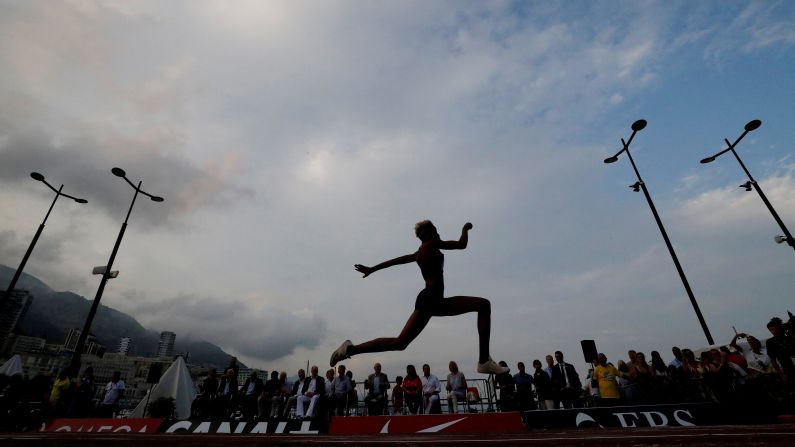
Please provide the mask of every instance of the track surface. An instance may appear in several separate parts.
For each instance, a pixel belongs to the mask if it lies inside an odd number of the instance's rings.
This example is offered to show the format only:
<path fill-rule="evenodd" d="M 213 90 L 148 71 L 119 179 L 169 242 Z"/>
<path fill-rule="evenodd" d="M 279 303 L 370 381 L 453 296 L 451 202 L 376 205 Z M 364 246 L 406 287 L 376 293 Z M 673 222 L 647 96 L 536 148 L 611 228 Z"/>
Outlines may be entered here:
<path fill-rule="evenodd" d="M 202 435 L 180 434 L 117 434 L 61 433 L 0 434 L 0 446 L 54 446 L 73 447 L 107 446 L 120 447 L 135 446 L 156 447 L 160 446 L 177 447 L 221 446 L 240 447 L 291 445 L 388 446 L 395 445 L 423 446 L 440 445 L 472 446 L 489 445 L 553 445 L 656 446 L 696 445 L 701 446 L 795 446 L 795 423 L 786 424 L 743 426 L 684 427 L 611 429 L 538 430 L 521 434 L 487 435 L 455 435 L 433 434 L 348 436 L 314 435 Z"/>

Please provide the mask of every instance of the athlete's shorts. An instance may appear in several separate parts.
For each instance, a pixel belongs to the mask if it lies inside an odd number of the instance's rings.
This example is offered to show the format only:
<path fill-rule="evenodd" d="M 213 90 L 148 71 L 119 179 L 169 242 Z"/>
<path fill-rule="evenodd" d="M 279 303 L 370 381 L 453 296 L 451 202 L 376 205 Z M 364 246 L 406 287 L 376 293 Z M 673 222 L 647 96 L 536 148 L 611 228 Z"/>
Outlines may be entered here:
<path fill-rule="evenodd" d="M 421 291 L 418 295 L 415 302 L 415 310 L 425 313 L 433 313 L 441 307 L 444 299 L 443 292 L 426 288 Z"/>

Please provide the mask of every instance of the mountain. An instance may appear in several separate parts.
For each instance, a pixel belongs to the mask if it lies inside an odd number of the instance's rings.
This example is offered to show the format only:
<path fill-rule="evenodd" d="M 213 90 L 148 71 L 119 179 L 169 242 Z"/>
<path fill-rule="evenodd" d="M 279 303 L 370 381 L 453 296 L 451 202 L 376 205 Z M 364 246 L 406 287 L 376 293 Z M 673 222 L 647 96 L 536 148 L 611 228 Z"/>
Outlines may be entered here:
<path fill-rule="evenodd" d="M 42 281 L 23 272 L 15 288 L 29 290 L 33 296 L 33 301 L 24 319 L 20 325 L 20 332 L 26 335 L 44 337 L 51 343 L 63 343 L 70 328 L 82 328 L 91 305 L 91 300 L 70 292 L 56 292 Z M 159 333 L 145 328 L 132 317 L 124 313 L 100 304 L 90 330 L 110 353 L 114 351 L 123 337 L 131 337 L 133 342 L 130 354 L 148 356 L 154 355 L 159 341 Z M 222 367 L 227 364 L 230 355 L 214 344 L 201 340 L 184 339 L 177 334 L 174 351 L 178 353 L 190 352 L 189 363 L 209 366 Z M 0 264 L 0 290 L 4 291 L 16 270 Z"/>

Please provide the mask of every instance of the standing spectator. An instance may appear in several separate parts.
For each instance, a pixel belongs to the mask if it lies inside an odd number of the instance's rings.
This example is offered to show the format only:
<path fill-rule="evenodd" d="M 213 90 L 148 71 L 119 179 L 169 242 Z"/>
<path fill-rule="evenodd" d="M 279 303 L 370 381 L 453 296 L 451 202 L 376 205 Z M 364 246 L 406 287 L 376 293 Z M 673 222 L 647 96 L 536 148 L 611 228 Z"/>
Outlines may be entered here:
<path fill-rule="evenodd" d="M 403 376 L 396 376 L 396 382 L 392 390 L 393 410 L 393 414 L 403 414 L 404 395 L 402 383 L 403 381 Z"/>
<path fill-rule="evenodd" d="M 259 409 L 259 400 L 260 396 L 263 392 L 263 385 L 262 381 L 258 376 L 256 371 L 251 371 L 249 378 L 247 378 L 239 392 L 240 398 L 242 405 L 242 411 L 244 419 L 248 421 L 252 421 L 259 415 L 263 413 Z M 269 408 L 268 407 L 264 414 L 268 414 Z M 265 402 L 269 404 L 269 399 Z M 277 374 L 274 370 L 273 374 Z"/>
<path fill-rule="evenodd" d="M 404 397 L 409 413 L 416 416 L 422 405 L 422 382 L 417 373 L 414 365 L 407 365 L 406 370 L 406 376 L 402 382 L 402 388 Z"/>
<path fill-rule="evenodd" d="M 599 353 L 596 360 L 596 366 L 594 372 L 595 385 L 599 390 L 599 397 L 596 401 L 598 407 L 610 407 L 620 405 L 620 396 L 617 379 L 622 375 L 614 365 L 608 363 L 605 354 Z"/>
<path fill-rule="evenodd" d="M 200 419 L 210 418 L 213 412 L 213 408 L 215 407 L 215 401 L 218 390 L 219 384 L 215 367 L 208 370 L 208 375 L 202 383 L 202 392 L 199 398 L 199 406 L 198 415 Z"/>
<path fill-rule="evenodd" d="M 743 354 L 746 361 L 747 367 L 752 374 L 767 374 L 774 371 L 770 357 L 765 353 L 761 351 L 761 344 L 759 340 L 744 333 L 740 333 L 735 335 L 730 344 L 734 349 Z M 736 343 L 737 338 L 746 338 L 749 345 L 749 349 L 744 349 Z"/>
<path fill-rule="evenodd" d="M 554 366 L 554 359 L 552 355 L 546 355 L 545 357 L 545 361 L 547 365 L 543 370 L 545 371 L 550 379 L 552 379 L 553 372 Z"/>
<path fill-rule="evenodd" d="M 364 387 L 368 392 L 364 399 L 368 410 L 368 415 L 380 415 L 384 413 L 387 407 L 387 392 L 389 389 L 389 381 L 387 375 L 381 372 L 381 363 L 374 363 L 374 374 L 370 374 L 364 383 Z"/>
<path fill-rule="evenodd" d="M 120 371 L 116 371 L 112 374 L 112 378 L 105 388 L 105 394 L 100 407 L 100 412 L 101 417 L 109 418 L 113 417 L 118 408 L 118 403 L 124 394 L 125 388 L 125 382 L 121 379 L 121 375 Z"/>
<path fill-rule="evenodd" d="M 448 394 L 448 402 L 450 413 L 457 413 L 457 404 L 462 401 L 466 403 L 468 409 L 467 390 L 467 383 L 464 374 L 460 372 L 456 362 L 451 360 L 449 363 L 449 368 L 450 374 L 447 375 L 446 387 Z"/>
<path fill-rule="evenodd" d="M 505 373 L 496 374 L 493 379 L 493 385 L 495 390 L 499 391 L 499 395 L 497 403 L 501 411 L 515 411 L 515 384 L 512 377 L 509 372 L 503 372 Z M 505 361 L 500 361 L 499 366 L 503 367 L 506 371 L 510 371 Z"/>
<path fill-rule="evenodd" d="M 651 351 L 651 358 L 652 381 L 651 396 L 652 402 L 657 403 L 663 402 L 670 398 L 670 382 L 671 380 L 668 368 L 658 351 Z"/>
<path fill-rule="evenodd" d="M 335 372 L 334 368 L 329 368 L 325 374 L 325 382 L 330 385 L 326 387 L 325 394 L 325 398 L 327 402 L 331 401 L 333 397 L 334 389 L 331 385 L 335 378 Z M 329 412 L 329 416 L 333 416 L 333 408 L 330 408 Z"/>
<path fill-rule="evenodd" d="M 318 366 L 312 366 L 310 372 L 310 376 L 305 378 L 300 394 L 297 399 L 296 414 L 300 419 L 309 420 L 315 415 L 315 410 L 319 403 L 320 398 L 325 394 L 325 382 L 323 378 L 318 375 Z M 309 404 L 308 409 L 304 409 L 307 403 Z"/>
<path fill-rule="evenodd" d="M 285 418 L 287 418 L 291 409 L 297 404 L 297 399 L 300 394 L 301 388 L 306 377 L 305 370 L 299 369 L 297 373 L 298 378 L 293 384 L 292 390 L 290 394 L 285 405 L 283 416 Z"/>
<path fill-rule="evenodd" d="M 81 378 L 77 383 L 70 405 L 68 413 L 68 417 L 73 418 L 82 418 L 91 416 L 93 412 L 93 400 L 95 389 L 95 382 L 94 378 L 93 367 L 90 366 L 85 369 Z"/>
<path fill-rule="evenodd" d="M 672 352 L 674 359 L 668 364 L 669 368 L 673 368 L 678 370 L 682 369 L 684 364 L 683 361 L 683 356 L 682 352 L 680 348 L 676 346 L 672 347 Z"/>
<path fill-rule="evenodd" d="M 516 397 L 519 408 L 520 411 L 524 412 L 535 408 L 532 391 L 533 377 L 526 372 L 524 362 L 518 362 L 517 367 L 519 372 L 513 376 L 516 387 Z"/>
<path fill-rule="evenodd" d="M 347 401 L 347 407 L 349 408 L 353 407 L 354 408 L 358 408 L 358 393 L 356 387 L 356 382 L 353 378 L 353 374 L 351 370 L 346 371 L 346 375 L 351 384 L 351 389 L 348 394 Z"/>
<path fill-rule="evenodd" d="M 581 406 L 582 385 L 579 377 L 573 365 L 569 364 L 564 361 L 564 357 L 561 351 L 555 351 L 555 358 L 557 362 L 554 367 L 552 381 L 559 393 L 560 400 L 564 408 L 572 408 Z"/>
<path fill-rule="evenodd" d="M 534 372 L 533 377 L 533 384 L 534 384 L 538 401 L 539 409 L 544 410 L 550 410 L 555 409 L 554 392 L 550 376 L 542 367 L 541 361 L 537 359 L 533 361 Z"/>
<path fill-rule="evenodd" d="M 50 414 L 55 417 L 63 417 L 66 415 L 71 396 L 70 397 L 72 383 L 69 377 L 69 372 L 68 368 L 64 368 L 58 375 L 52 386 L 52 387 L 49 399 L 50 410 Z"/>
<path fill-rule="evenodd" d="M 767 353 L 771 360 L 771 364 L 781 380 L 787 388 L 791 388 L 795 383 L 795 364 L 793 364 L 792 357 L 795 353 L 795 347 L 792 341 L 785 336 L 782 319 L 775 317 L 768 322 L 767 327 L 772 335 L 766 342 L 766 347 Z"/>
<path fill-rule="evenodd" d="M 330 385 L 331 391 L 329 394 L 329 413 L 333 413 L 339 416 L 344 415 L 347 409 L 349 393 L 353 388 L 350 378 L 346 374 L 346 366 L 341 364 L 338 367 L 338 374 L 336 378 L 334 378 Z"/>
<path fill-rule="evenodd" d="M 238 363 L 237 358 L 231 355 L 228 366 L 224 369 L 225 373 L 230 367 L 234 372 L 234 374 L 236 379 L 236 381 L 239 374 L 239 371 L 240 367 Z"/>
<path fill-rule="evenodd" d="M 423 401 L 425 414 L 441 414 L 441 408 L 439 395 L 441 391 L 441 386 L 440 382 L 436 376 L 430 373 L 430 368 L 428 364 L 423 364 L 423 376 L 421 377 Z"/>
<path fill-rule="evenodd" d="M 638 401 L 644 404 L 650 402 L 653 374 L 651 367 L 646 361 L 645 354 L 639 351 L 635 356 L 635 361 L 634 365 L 629 365 L 632 369 L 634 366 L 635 374 L 635 380 L 638 396 Z"/>

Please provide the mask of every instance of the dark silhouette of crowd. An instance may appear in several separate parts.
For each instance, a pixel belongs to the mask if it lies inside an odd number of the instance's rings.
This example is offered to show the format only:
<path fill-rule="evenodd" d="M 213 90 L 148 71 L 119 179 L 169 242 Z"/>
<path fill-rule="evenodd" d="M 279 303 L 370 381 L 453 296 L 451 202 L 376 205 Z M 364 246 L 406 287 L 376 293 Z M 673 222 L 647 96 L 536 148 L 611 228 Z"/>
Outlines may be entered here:
<path fill-rule="evenodd" d="M 411 364 L 393 382 L 377 362 L 361 385 L 364 393 L 360 396 L 352 373 L 343 364 L 320 375 L 317 366 L 298 370 L 294 381 L 288 381 L 287 372 L 272 371 L 267 381 L 254 370 L 242 384 L 238 384 L 239 365 L 234 357 L 220 374 L 212 367 L 200 381 L 199 392 L 191 408 L 191 418 L 206 420 L 236 420 L 257 421 L 294 419 L 327 420 L 334 416 L 396 414 L 439 414 L 446 403 L 447 412 L 550 410 L 591 406 L 641 405 L 689 402 L 709 402 L 756 405 L 792 412 L 795 393 L 795 318 L 791 313 L 787 322 L 775 317 L 766 324 L 771 336 L 764 341 L 745 333 L 737 333 L 728 344 L 699 351 L 673 346 L 667 361 L 658 350 L 647 353 L 629 349 L 626 359 L 609 359 L 599 352 L 583 380 L 561 351 L 533 361 L 529 372 L 523 362 L 517 362 L 516 371 L 489 376 L 490 382 L 480 387 L 465 378 L 454 360 L 448 363 L 449 374 L 441 380 L 431 372 L 431 365 L 423 364 L 421 373 Z M 46 418 L 115 417 L 125 390 L 125 382 L 117 371 L 105 385 L 95 383 L 93 369 L 89 366 L 78 379 L 73 379 L 66 369 L 54 377 L 0 376 L 0 430 L 36 429 Z M 508 367 L 502 360 L 499 366 Z"/>

